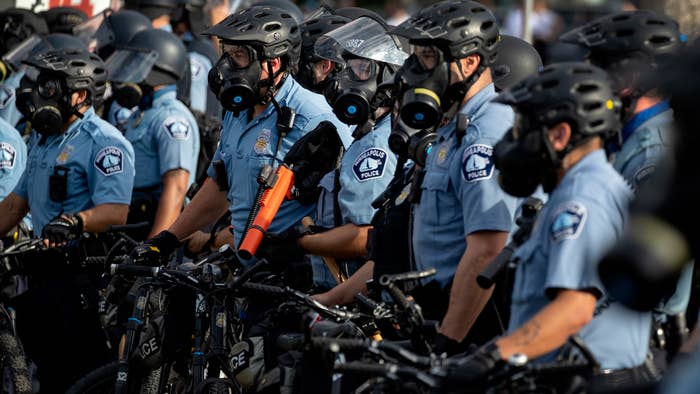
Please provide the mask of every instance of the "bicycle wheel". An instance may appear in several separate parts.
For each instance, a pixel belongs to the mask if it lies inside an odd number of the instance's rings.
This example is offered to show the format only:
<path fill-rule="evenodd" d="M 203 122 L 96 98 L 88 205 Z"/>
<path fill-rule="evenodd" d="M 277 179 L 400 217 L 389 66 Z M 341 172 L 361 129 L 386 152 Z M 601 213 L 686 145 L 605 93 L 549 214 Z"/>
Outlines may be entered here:
<path fill-rule="evenodd" d="M 82 378 L 69 389 L 65 394 L 107 394 L 114 393 L 115 383 L 119 367 L 118 362 L 114 361 L 97 369 Z M 137 383 L 131 383 L 129 393 L 150 394 L 157 394 L 161 392 L 159 388 L 161 369 L 159 368 L 149 371 L 148 375 L 140 379 L 136 379 Z"/>
<path fill-rule="evenodd" d="M 0 377 L 0 393 L 15 394 L 27 394 L 32 393 L 32 386 L 22 346 L 17 337 L 8 331 L 4 330 L 0 332 L 0 373 L 3 373 Z"/>

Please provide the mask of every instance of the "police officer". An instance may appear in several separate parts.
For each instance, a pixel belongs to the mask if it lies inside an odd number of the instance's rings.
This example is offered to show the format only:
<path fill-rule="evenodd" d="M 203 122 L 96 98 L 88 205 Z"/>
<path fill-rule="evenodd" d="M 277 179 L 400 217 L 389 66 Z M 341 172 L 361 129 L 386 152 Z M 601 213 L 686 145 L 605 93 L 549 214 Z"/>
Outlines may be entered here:
<path fill-rule="evenodd" d="M 432 307 L 424 311 L 429 318 L 442 319 L 436 343 L 437 352 L 457 350 L 456 343 L 463 340 L 488 301 L 491 293 L 478 288 L 476 277 L 501 250 L 513 225 L 516 199 L 505 194 L 497 185 L 497 172 L 493 165 L 493 147 L 512 124 L 513 112 L 509 107 L 490 102 L 496 95 L 490 67 L 495 61 L 499 45 L 499 33 L 495 18 L 489 9 L 476 2 L 447 0 L 429 6 L 390 32 L 408 39 L 414 48 L 413 53 L 396 74 L 398 107 L 395 123 L 401 122 L 414 129 L 437 129 L 438 136 L 427 159 L 419 204 L 414 209 L 413 245 L 417 269 L 437 268 L 437 274 L 414 293 L 416 301 Z M 499 325 L 493 310 L 490 306 L 468 340 L 481 343 L 499 332 Z"/>
<path fill-rule="evenodd" d="M 614 159 L 614 167 L 636 188 L 653 173 L 657 166 L 659 158 L 666 152 L 671 141 L 672 113 L 667 100 L 658 91 L 654 75 L 663 59 L 678 52 L 685 40 L 679 30 L 677 23 L 665 16 L 649 10 L 640 10 L 607 15 L 563 35 L 560 40 L 565 42 L 574 43 L 584 47 L 589 51 L 588 61 L 608 71 L 616 80 L 624 106 L 623 110 L 624 124 L 621 135 L 622 144 Z"/>
<path fill-rule="evenodd" d="M 117 50 L 107 62 L 110 80 L 114 85 L 114 94 L 116 102 L 125 108 L 137 107 L 126 123 L 125 136 L 133 145 L 138 172 L 134 181 L 134 190 L 128 222 L 134 223 L 146 221 L 152 224 L 149 237 L 169 227 L 178 215 L 183 205 L 187 187 L 194 181 L 199 149 L 199 133 L 196 121 L 186 106 L 176 98 L 176 83 L 186 72 L 186 52 L 183 44 L 174 34 L 157 29 L 148 29 L 135 34 L 126 47 Z"/>
<path fill-rule="evenodd" d="M 270 254 L 262 246 L 260 253 L 269 259 L 297 256 L 303 252 L 315 255 L 312 259 L 315 286 L 320 289 L 328 289 L 334 286 L 337 280 L 321 260 L 320 256 L 333 259 L 345 267 L 340 267 L 346 274 L 354 271 L 366 254 L 367 235 L 371 221 L 376 211 L 371 204 L 387 187 L 395 172 L 397 159 L 388 144 L 391 127 L 391 98 L 386 90 L 380 90 L 378 86 L 390 79 L 407 57 L 393 37 L 386 35 L 387 26 L 367 17 L 362 17 L 321 36 L 316 43 L 316 53 L 320 58 L 338 65 L 343 70 L 326 79 L 325 97 L 341 121 L 354 127 L 353 135 L 355 139 L 343 156 L 339 169 L 324 176 L 320 184 L 322 191 L 318 203 L 316 224 L 331 230 L 315 234 L 301 234 L 294 232 L 282 238 L 272 235 L 266 238 L 266 245 L 274 250 Z M 290 242 L 290 248 L 279 248 L 274 244 Z M 323 302 L 331 303 L 322 296 L 317 296 Z"/>
<path fill-rule="evenodd" d="M 87 15 L 80 9 L 72 7 L 53 7 L 39 14 L 45 21 L 50 33 L 58 33 L 71 34 L 74 27 L 84 22 L 88 19 Z"/>
<path fill-rule="evenodd" d="M 573 350 L 567 339 L 577 334 L 606 373 L 591 378 L 591 391 L 598 392 L 649 383 L 654 379 L 653 370 L 646 366 L 651 320 L 650 314 L 631 311 L 609 298 L 597 275 L 597 265 L 606 250 L 622 233 L 633 191 L 607 161 L 603 142 L 619 129 L 620 102 L 613 92 L 612 83 L 607 74 L 597 67 L 581 63 L 562 63 L 546 67 L 537 75 L 529 78 L 502 94 L 497 100 L 512 105 L 519 115 L 517 124 L 495 148 L 495 164 L 501 170 L 499 182 L 508 193 L 521 197 L 530 195 L 539 184 L 550 197 L 537 218 L 530 239 L 516 251 L 513 261 L 517 261 L 508 334 L 482 347 L 453 373 L 465 380 L 475 380 L 514 356 L 522 360 L 550 361 Z"/>
<path fill-rule="evenodd" d="M 91 102 L 104 93 L 107 78 L 105 66 L 98 56 L 84 50 L 66 49 L 38 55 L 25 62 L 39 71 L 32 99 L 33 110 L 31 124 L 38 137 L 31 139 L 26 169 L 14 191 L 0 203 L 0 233 L 5 233 L 31 210 L 34 232 L 42 236 L 49 246 L 57 246 L 78 238 L 84 232 L 103 232 L 111 225 L 126 223 L 134 175 L 134 153 L 128 141 L 113 127 L 96 116 Z M 74 272 L 67 272 L 61 262 L 52 260 L 53 264 L 42 265 L 40 270 L 51 273 L 35 281 L 32 290 L 12 300 L 17 313 L 18 330 L 26 351 L 39 367 L 41 384 L 48 389 L 59 391 L 83 374 L 107 361 L 108 352 L 95 310 L 85 303 L 97 296 L 95 290 L 77 280 Z M 76 344 L 80 344 L 81 353 L 66 364 L 65 354 L 75 354 Z M 46 330 L 46 322 L 52 323 L 49 335 Z"/>
<path fill-rule="evenodd" d="M 339 65 L 329 60 L 317 56 L 314 47 L 317 39 L 323 35 L 351 21 L 350 19 L 336 14 L 330 9 L 323 8 L 324 12 L 316 17 L 312 16 L 301 24 L 302 45 L 298 70 L 294 77 L 303 87 L 316 93 L 323 94 L 326 78 L 337 71 L 336 69 Z"/>
<path fill-rule="evenodd" d="M 15 128 L 0 117 L 0 199 L 7 197 L 17 184 L 25 167 L 27 156 L 27 148 L 25 143 Z"/>
<path fill-rule="evenodd" d="M 529 43 L 519 38 L 512 36 L 502 35 L 499 53 L 496 63 L 492 65 L 494 84 L 498 92 L 509 88 L 529 76 L 536 74 L 543 66 L 542 60 L 536 49 Z"/>
<path fill-rule="evenodd" d="M 44 35 L 48 34 L 48 28 L 43 19 L 26 9 L 13 8 L 0 12 L 0 57 L 4 59 L 7 54 L 25 40 L 34 34 L 39 35 Z M 21 115 L 15 110 L 15 90 L 18 86 L 23 75 L 21 64 L 11 64 L 11 62 L 0 61 L 0 117 L 9 123 L 14 126 L 20 119 Z"/>
<path fill-rule="evenodd" d="M 676 22 L 665 16 L 648 10 L 616 13 L 599 18 L 562 36 L 561 41 L 577 44 L 587 49 L 589 61 L 611 73 L 617 82 L 623 104 L 623 117 L 624 125 L 618 138 L 609 149 L 614 152 L 613 165 L 637 191 L 659 168 L 664 168 L 672 145 L 674 122 L 668 99 L 659 92 L 656 74 L 667 58 L 679 52 L 685 40 Z M 675 291 L 660 308 L 662 315 L 657 316 L 657 321 L 677 327 L 669 327 L 666 337 L 658 338 L 659 343 L 666 342 L 669 353 L 673 354 L 682 341 L 677 334 L 685 330 L 685 312 L 690 302 L 693 266 L 689 263 L 681 276 Z M 659 173 L 656 180 L 666 178 Z M 593 34 L 596 38 L 590 39 Z"/>
<path fill-rule="evenodd" d="M 150 20 L 141 13 L 130 10 L 122 10 L 115 12 L 109 9 L 74 28 L 74 34 L 86 44 L 88 48 L 98 54 L 102 59 L 107 60 L 118 47 L 126 46 L 136 33 L 151 28 Z M 133 108 L 125 108 L 115 103 L 113 92 L 109 90 L 103 108 L 95 107 L 100 116 L 119 129 L 124 130 L 128 119 L 131 115 Z M 99 18 L 100 22 L 95 21 Z"/>
<path fill-rule="evenodd" d="M 157 246 L 162 254 L 169 254 L 186 237 L 198 229 L 211 224 L 229 208 L 235 241 L 239 243 L 258 190 L 256 178 L 264 165 L 277 166 L 294 142 L 317 126 L 321 121 L 328 120 L 334 123 L 345 146 L 349 144 L 350 134 L 345 126 L 336 119 L 327 103 L 320 97 L 301 87 L 289 74 L 289 70 L 298 63 L 300 39 L 297 23 L 282 9 L 255 6 L 230 16 L 204 33 L 220 38 L 223 55 L 209 74 L 210 87 L 216 94 L 226 111 L 219 148 L 209 169 L 209 178 L 172 227 L 155 237 L 149 244 Z M 303 217 L 311 214 L 315 207 L 303 205 L 296 201 L 284 201 L 269 229 L 272 232 L 280 232 L 298 224 Z M 244 32 L 232 27 L 244 23 L 252 28 Z"/>
<path fill-rule="evenodd" d="M 23 134 L 29 135 L 31 128 L 27 128 L 27 124 L 31 116 L 31 98 L 38 73 L 34 70 L 28 72 L 28 65 L 21 65 L 13 76 L 13 78 L 20 77 L 19 81 L 9 105 L 12 107 L 7 112 L 9 118 L 17 120 L 14 126 Z M 32 36 L 21 43 L 22 50 L 18 50 L 14 55 L 8 57 L 13 64 L 18 64 L 30 57 L 53 50 L 64 49 L 87 49 L 81 40 L 73 36 L 61 33 L 54 33 L 44 37 Z"/>

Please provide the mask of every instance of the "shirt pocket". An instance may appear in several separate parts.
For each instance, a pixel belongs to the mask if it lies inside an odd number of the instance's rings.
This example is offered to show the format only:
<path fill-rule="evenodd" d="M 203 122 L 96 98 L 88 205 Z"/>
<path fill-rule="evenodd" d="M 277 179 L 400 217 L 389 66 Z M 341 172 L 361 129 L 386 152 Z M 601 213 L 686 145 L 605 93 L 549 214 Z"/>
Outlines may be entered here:
<path fill-rule="evenodd" d="M 447 173 L 439 171 L 430 171 L 425 177 L 422 184 L 422 192 L 420 205 L 424 207 L 422 210 L 421 220 L 425 223 L 431 225 L 438 225 L 446 223 L 451 216 L 454 216 L 456 207 L 449 195 L 449 177 Z"/>

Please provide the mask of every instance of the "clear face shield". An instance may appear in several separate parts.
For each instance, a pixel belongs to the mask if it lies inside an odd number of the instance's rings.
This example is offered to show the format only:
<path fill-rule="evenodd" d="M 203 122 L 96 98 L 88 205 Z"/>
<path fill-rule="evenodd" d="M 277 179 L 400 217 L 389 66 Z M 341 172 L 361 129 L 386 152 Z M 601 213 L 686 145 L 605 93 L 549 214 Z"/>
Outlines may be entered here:
<path fill-rule="evenodd" d="M 408 56 L 399 46 L 393 37 L 387 34 L 385 27 L 373 19 L 366 17 L 362 17 L 352 22 L 344 25 L 320 37 L 317 41 L 315 47 L 316 56 L 341 64 L 346 64 L 344 57 L 361 58 L 398 66 L 402 65 Z"/>
<path fill-rule="evenodd" d="M 123 48 L 114 52 L 105 62 L 110 82 L 115 83 L 139 83 L 145 80 L 148 76 L 156 62 L 158 58 L 158 53 L 154 51 L 131 48 Z"/>
<path fill-rule="evenodd" d="M 111 28 L 107 22 L 107 18 L 114 10 L 108 9 L 92 17 L 73 28 L 73 34 L 84 43 L 90 52 L 94 52 L 98 48 L 110 42 L 113 38 L 113 34 Z"/>
<path fill-rule="evenodd" d="M 16 70 L 21 67 L 21 62 L 34 54 L 40 53 L 51 48 L 50 44 L 43 38 L 37 35 L 32 35 L 26 39 L 2 57 L 2 60 Z"/>

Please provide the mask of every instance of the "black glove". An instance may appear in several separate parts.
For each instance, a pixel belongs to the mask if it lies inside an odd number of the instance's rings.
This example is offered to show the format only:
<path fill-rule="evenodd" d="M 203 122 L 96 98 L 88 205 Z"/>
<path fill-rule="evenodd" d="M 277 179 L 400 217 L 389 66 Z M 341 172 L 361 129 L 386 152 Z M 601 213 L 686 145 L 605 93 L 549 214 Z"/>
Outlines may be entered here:
<path fill-rule="evenodd" d="M 314 232 L 311 228 L 304 226 L 297 226 L 284 231 L 280 233 L 266 233 L 259 246 L 256 253 L 256 257 L 265 259 L 273 265 L 283 264 L 301 261 L 305 253 L 299 244 L 298 239 L 306 235 Z"/>
<path fill-rule="evenodd" d="M 53 219 L 46 225 L 42 228 L 42 238 L 47 239 L 53 244 L 59 244 L 79 237 L 83 230 L 83 223 L 82 218 L 78 215 L 59 215 Z"/>
<path fill-rule="evenodd" d="M 448 391 L 459 388 L 463 388 L 467 385 L 472 384 L 484 383 L 491 372 L 505 364 L 501 357 L 500 352 L 495 342 L 496 341 L 492 341 L 483 346 L 464 358 L 452 362 L 448 365 L 447 370 L 446 383 Z"/>
<path fill-rule="evenodd" d="M 148 265 L 159 264 L 166 260 L 180 245 L 178 238 L 172 233 L 166 230 L 165 230 L 133 249 L 129 256 L 138 264 L 144 264 Z"/>
<path fill-rule="evenodd" d="M 432 352 L 437 355 L 445 353 L 449 356 L 460 353 L 461 346 L 460 342 L 459 342 L 440 333 L 437 333 L 434 338 L 433 343 Z"/>

